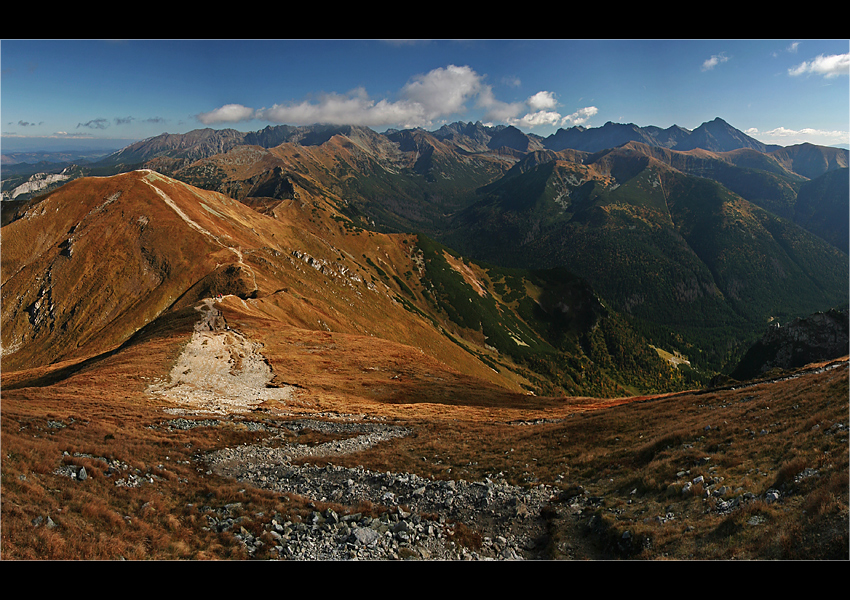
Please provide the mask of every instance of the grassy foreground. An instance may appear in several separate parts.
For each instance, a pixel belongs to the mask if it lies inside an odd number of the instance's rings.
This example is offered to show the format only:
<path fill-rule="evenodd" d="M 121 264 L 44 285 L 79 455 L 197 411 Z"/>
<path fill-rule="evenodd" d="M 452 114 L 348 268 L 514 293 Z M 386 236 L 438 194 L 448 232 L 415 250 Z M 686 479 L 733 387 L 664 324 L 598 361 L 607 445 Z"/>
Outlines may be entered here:
<path fill-rule="evenodd" d="M 283 414 L 366 414 L 410 427 L 415 433 L 333 461 L 337 464 L 448 479 L 480 480 L 486 477 L 524 486 L 553 485 L 553 501 L 543 515 L 548 521 L 547 556 L 601 559 L 848 559 L 848 371 L 846 358 L 836 368 L 745 387 L 611 400 L 523 397 L 515 394 L 477 393 L 458 379 L 441 396 L 438 381 L 414 378 L 413 366 L 397 365 L 400 381 L 419 388 L 406 403 L 396 394 L 383 397 L 374 380 L 382 362 L 372 371 L 345 367 L 346 338 L 338 337 L 319 360 L 337 365 L 333 378 L 305 375 L 298 404 L 268 407 L 237 418 L 222 418 L 222 426 L 182 429 L 172 425 L 163 400 L 144 393 L 149 382 L 164 377 L 185 342 L 185 331 L 152 338 L 87 366 L 56 382 L 37 373 L 4 374 L 2 434 L 2 559 L 241 559 L 249 557 L 231 531 L 217 532 L 208 526 L 212 517 L 226 513 L 258 536 L 270 513 L 296 520 L 326 506 L 308 499 L 249 488 L 210 473 L 201 458 L 209 450 L 257 441 L 266 435 L 249 427 L 250 422 L 284 418 Z M 340 511 L 382 512 L 381 506 L 337 507 Z M 310 434 L 291 441 L 320 444 L 326 437 Z M 742 501 L 735 510 L 721 510 L 737 497 Z M 284 347 L 265 339 L 268 352 Z M 770 489 L 779 492 L 776 502 L 765 496 Z M 72 477 L 84 466 L 87 478 Z M 285 360 L 284 349 L 271 362 Z"/>

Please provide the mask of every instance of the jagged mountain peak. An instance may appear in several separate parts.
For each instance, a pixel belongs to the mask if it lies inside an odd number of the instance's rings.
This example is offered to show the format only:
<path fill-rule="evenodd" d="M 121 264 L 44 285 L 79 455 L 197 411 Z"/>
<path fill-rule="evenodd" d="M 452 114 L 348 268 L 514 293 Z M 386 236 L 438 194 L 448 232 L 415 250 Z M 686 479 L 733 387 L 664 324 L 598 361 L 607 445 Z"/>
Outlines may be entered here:
<path fill-rule="evenodd" d="M 779 147 L 765 144 L 749 136 L 732 126 L 719 116 L 712 120 L 704 123 L 692 131 L 690 136 L 676 145 L 676 149 L 685 150 L 700 148 L 713 151 L 722 152 L 743 148 L 752 148 L 762 152 L 767 152 Z"/>
<path fill-rule="evenodd" d="M 216 130 L 208 128 L 191 131 L 185 134 L 163 134 L 131 145 L 102 160 L 100 165 L 138 165 L 157 156 L 182 160 L 202 158 L 220 152 L 225 152 L 236 145 L 247 144 L 270 149 L 286 142 L 307 146 L 321 145 L 336 135 L 342 135 L 369 145 L 379 145 L 382 140 L 394 140 L 399 143 L 414 134 L 423 140 L 427 136 L 465 152 L 485 152 L 502 148 L 523 152 L 545 149 L 558 151 L 566 149 L 595 152 L 616 147 L 631 141 L 683 151 L 699 148 L 716 152 L 724 152 L 742 148 L 751 148 L 761 152 L 772 152 L 782 148 L 764 144 L 736 129 L 719 116 L 691 131 L 676 125 L 665 128 L 607 121 L 602 127 L 591 128 L 576 126 L 559 130 L 545 138 L 532 133 L 526 133 L 511 125 L 488 126 L 479 122 L 456 122 L 444 125 L 432 132 L 417 128 L 403 130 L 393 129 L 378 133 L 367 127 L 350 125 L 317 124 L 306 126 L 276 125 L 252 132 L 244 133 L 231 129 Z"/>

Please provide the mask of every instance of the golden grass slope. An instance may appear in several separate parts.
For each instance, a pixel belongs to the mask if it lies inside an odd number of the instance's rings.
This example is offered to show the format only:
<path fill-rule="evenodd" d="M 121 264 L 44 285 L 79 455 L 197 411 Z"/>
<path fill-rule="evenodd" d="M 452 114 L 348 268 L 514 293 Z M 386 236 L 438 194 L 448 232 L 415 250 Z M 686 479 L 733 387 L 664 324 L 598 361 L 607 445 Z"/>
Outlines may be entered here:
<path fill-rule="evenodd" d="M 382 235 L 348 228 L 349 223 L 328 200 L 301 193 L 297 199 L 282 201 L 265 215 L 225 195 L 198 189 L 152 171 L 138 171 L 113 177 L 79 179 L 36 202 L 24 217 L 3 228 L 2 297 L 3 374 L 64 361 L 78 361 L 115 350 L 135 333 L 159 317 L 217 295 L 232 296 L 225 304 L 249 322 L 267 329 L 286 327 L 360 335 L 408 345 L 459 372 L 519 391 L 518 377 L 498 374 L 447 338 L 433 322 L 405 308 L 399 300 L 401 291 L 396 280 L 416 269 L 412 236 Z"/>

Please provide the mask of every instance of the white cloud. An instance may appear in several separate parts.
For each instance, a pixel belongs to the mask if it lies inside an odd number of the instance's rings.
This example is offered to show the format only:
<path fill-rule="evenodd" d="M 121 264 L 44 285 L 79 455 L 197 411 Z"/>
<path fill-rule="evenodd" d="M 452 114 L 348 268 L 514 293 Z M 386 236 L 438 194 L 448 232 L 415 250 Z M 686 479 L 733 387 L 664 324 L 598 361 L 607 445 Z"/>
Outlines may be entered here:
<path fill-rule="evenodd" d="M 796 53 L 798 49 L 800 42 L 793 42 L 788 46 L 787 51 L 792 53 Z"/>
<path fill-rule="evenodd" d="M 198 120 L 205 124 L 210 124 L 245 121 L 254 118 L 254 110 L 239 104 L 227 104 L 215 110 L 197 115 Z"/>
<path fill-rule="evenodd" d="M 403 124 L 407 126 L 414 126 L 426 121 L 424 107 L 408 101 L 402 101 L 394 103 L 383 100 L 377 103 L 370 99 L 363 88 L 357 88 L 345 95 L 332 93 L 320 96 L 316 102 L 306 100 L 296 104 L 276 105 L 270 108 L 256 111 L 257 118 L 273 122 L 306 125 L 315 123 L 346 124 L 376 127 L 395 124 Z"/>
<path fill-rule="evenodd" d="M 585 123 L 593 116 L 598 113 L 598 109 L 593 106 L 583 108 L 569 115 L 563 116 L 559 113 L 555 111 L 540 110 L 528 113 L 519 118 L 508 118 L 504 120 L 512 125 L 520 127 L 553 126 L 561 127 L 581 125 Z"/>
<path fill-rule="evenodd" d="M 485 86 L 480 75 L 467 66 L 458 67 L 452 64 L 445 68 L 437 68 L 424 75 L 417 76 L 402 89 L 402 95 L 409 101 L 420 105 L 424 111 L 426 118 L 431 119 L 459 112 L 464 109 L 464 103 L 469 99 L 481 93 Z"/>
<path fill-rule="evenodd" d="M 485 119 L 530 127 L 563 123 L 583 123 L 598 110 L 594 107 L 585 108 L 564 118 L 555 109 L 558 103 L 553 92 L 540 91 L 521 102 L 505 102 L 497 99 L 490 85 L 485 82 L 485 78 L 467 66 L 448 65 L 414 77 L 398 92 L 399 100 L 383 99 L 379 101 L 370 98 L 365 89 L 357 88 L 345 94 L 329 93 L 295 102 L 255 110 L 239 104 L 229 104 L 209 112 L 197 115 L 198 120 L 206 124 L 235 122 L 253 119 L 297 125 L 320 123 L 361 125 L 371 127 L 393 126 L 410 127 L 426 127 L 438 120 L 466 111 L 469 103 L 474 102 L 476 107 L 486 111 Z"/>
<path fill-rule="evenodd" d="M 827 78 L 831 78 L 850 73 L 850 54 L 841 54 L 837 55 L 820 55 L 811 61 L 805 61 L 795 67 L 788 70 L 789 75 L 796 76 L 808 73 L 820 74 Z"/>
<path fill-rule="evenodd" d="M 507 121 L 515 117 L 522 112 L 525 104 L 521 102 L 509 103 L 497 100 L 489 86 L 484 86 L 478 96 L 476 105 L 487 110 L 485 119 L 493 121 Z"/>
<path fill-rule="evenodd" d="M 795 130 L 780 126 L 771 130 L 762 132 L 755 128 L 749 128 L 743 132 L 764 143 L 781 145 L 786 146 L 800 144 L 807 142 L 812 144 L 829 146 L 838 145 L 846 146 L 850 141 L 850 132 L 835 130 L 823 130 L 812 128 L 806 128 Z"/>
<path fill-rule="evenodd" d="M 535 127 L 541 125 L 547 125 L 556 126 L 560 123 L 562 118 L 559 113 L 552 111 L 545 111 L 541 110 L 532 113 L 528 113 L 520 118 L 515 118 L 507 119 L 507 122 L 515 126 Z"/>
<path fill-rule="evenodd" d="M 490 90 L 483 82 L 483 78 L 469 67 L 449 65 L 445 68 L 437 68 L 426 74 L 416 76 L 402 88 L 399 101 L 381 100 L 377 102 L 371 99 L 362 87 L 345 94 L 330 93 L 321 95 L 316 101 L 307 100 L 290 104 L 277 104 L 270 108 L 257 110 L 253 115 L 257 118 L 275 122 L 302 125 L 317 123 L 348 124 L 375 127 L 394 125 L 406 127 L 427 126 L 436 119 L 464 111 L 466 101 L 478 96 L 489 99 L 490 106 L 498 108 Z"/>
<path fill-rule="evenodd" d="M 520 103 L 506 103 L 496 101 L 496 102 L 487 106 L 487 112 L 484 119 L 490 122 L 507 122 L 518 117 L 516 116 L 522 112 L 523 105 Z"/>
<path fill-rule="evenodd" d="M 561 121 L 561 125 L 581 125 L 587 122 L 590 118 L 598 113 L 598 108 L 594 106 L 582 108 L 570 115 L 565 116 Z"/>
<path fill-rule="evenodd" d="M 726 53 L 721 52 L 720 54 L 711 56 L 711 57 L 703 62 L 701 70 L 705 71 L 713 69 L 716 66 L 721 63 L 726 63 L 730 58 L 724 54 Z"/>
<path fill-rule="evenodd" d="M 538 111 L 555 108 L 557 104 L 554 93 L 546 91 L 541 91 L 528 98 L 527 103 L 530 108 L 534 111 Z"/>

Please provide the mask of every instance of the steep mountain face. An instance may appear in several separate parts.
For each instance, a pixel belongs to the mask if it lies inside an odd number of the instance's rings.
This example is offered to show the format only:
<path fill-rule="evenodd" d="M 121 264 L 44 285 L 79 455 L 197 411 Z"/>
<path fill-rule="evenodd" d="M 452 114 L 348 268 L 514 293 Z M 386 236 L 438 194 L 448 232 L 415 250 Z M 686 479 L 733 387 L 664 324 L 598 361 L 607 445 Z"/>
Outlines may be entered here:
<path fill-rule="evenodd" d="M 193 160 L 227 151 L 234 146 L 242 144 L 245 137 L 244 133 L 231 129 L 215 130 L 209 128 L 198 130 L 194 130 L 186 134 L 171 134 L 165 133 L 155 137 L 135 143 L 109 156 L 99 163 L 101 166 L 124 164 L 130 166 L 135 166 L 160 156 L 167 155 L 173 159 Z"/>
<path fill-rule="evenodd" d="M 162 134 L 133 144 L 108 156 L 91 167 L 95 171 L 123 165 L 128 169 L 156 166 L 167 172 L 173 172 L 195 161 L 227 152 L 239 146 L 258 146 L 262 148 L 271 148 L 284 143 L 293 143 L 306 146 L 321 145 L 336 135 L 344 135 L 352 139 L 376 141 L 380 139 L 379 135 L 370 129 L 361 127 L 320 125 L 307 127 L 280 125 L 249 133 L 228 129 L 216 130 L 209 128 L 191 131 L 185 134 Z"/>
<path fill-rule="evenodd" d="M 779 146 L 770 146 L 756 140 L 736 129 L 718 117 L 711 121 L 704 123 L 697 128 L 686 138 L 677 143 L 674 148 L 678 150 L 685 151 L 697 148 L 718 152 L 723 152 L 743 148 L 755 149 L 760 152 L 767 152 L 779 149 Z"/>
<path fill-rule="evenodd" d="M 524 152 L 528 152 L 543 149 L 544 145 L 539 137 L 527 135 L 515 127 L 510 126 L 499 131 L 492 135 L 487 145 L 491 149 L 497 149 L 505 147 Z"/>
<path fill-rule="evenodd" d="M 614 148 L 626 143 L 634 141 L 650 144 L 658 144 L 665 147 L 669 147 L 671 141 L 663 136 L 658 139 L 659 130 L 648 131 L 633 124 L 619 124 L 608 121 L 604 126 L 597 128 L 574 127 L 567 130 L 561 129 L 547 139 L 545 146 L 547 149 L 554 150 L 574 149 L 589 152 L 597 152 L 607 149 Z"/>
<path fill-rule="evenodd" d="M 452 144 L 464 152 L 486 152 L 489 148 L 488 143 L 494 134 L 498 133 L 505 126 L 491 127 L 485 126 L 479 122 L 475 123 L 467 123 L 458 122 L 442 126 L 439 130 L 432 132 L 433 136 L 442 141 Z"/>
<path fill-rule="evenodd" d="M 850 166 L 849 154 L 848 150 L 837 148 L 818 146 L 806 143 L 779 149 L 771 152 L 773 157 L 789 170 L 794 172 L 808 179 L 813 179 L 830 171 Z"/>
<path fill-rule="evenodd" d="M 629 142 L 635 142 L 682 151 L 692 150 L 697 148 L 717 152 L 723 152 L 743 148 L 755 149 L 761 153 L 779 149 L 780 147 L 766 145 L 746 135 L 718 117 L 712 121 L 703 124 L 692 132 L 674 125 L 666 129 L 651 126 L 647 127 L 639 127 L 633 124 L 623 124 L 608 122 L 600 128 L 586 128 L 579 126 L 565 130 L 561 129 L 541 142 L 545 148 L 553 150 L 573 149 L 591 152 L 596 152 L 618 147 Z"/>
<path fill-rule="evenodd" d="M 638 318 L 661 336 L 679 338 L 685 352 L 698 351 L 716 368 L 725 361 L 731 340 L 752 337 L 772 316 L 785 318 L 840 304 L 847 295 L 847 255 L 818 238 L 733 193 L 715 181 L 685 174 L 654 158 L 639 145 L 629 145 L 588 158 L 582 165 L 558 159 L 539 163 L 520 173 L 520 165 L 508 176 L 482 190 L 482 199 L 456 215 L 445 242 L 476 258 L 517 267 L 563 265 L 586 279 L 615 309 Z M 705 157 L 678 157 L 677 161 L 704 161 Z"/>
<path fill-rule="evenodd" d="M 813 232 L 846 253 L 850 247 L 850 220 L 848 220 L 848 198 L 850 198 L 850 169 L 844 167 L 823 174 L 801 185 L 796 199 L 793 220 L 809 231 Z"/>
<path fill-rule="evenodd" d="M 775 325 L 749 349 L 731 375 L 734 379 L 745 380 L 761 376 L 773 369 L 789 370 L 800 368 L 812 362 L 824 361 L 848 355 L 848 313 L 846 309 L 820 312 L 804 318 L 797 318 L 785 326 Z"/>
<path fill-rule="evenodd" d="M 2 201 L 11 201 L 21 196 L 31 195 L 42 190 L 45 190 L 69 179 L 70 175 L 64 171 L 56 174 L 50 173 L 37 173 L 28 178 L 26 181 L 15 187 L 8 192 L 4 191 L 2 197 Z"/>
<path fill-rule="evenodd" d="M 741 149 L 724 152 L 712 152 L 700 149 L 683 152 L 669 150 L 654 146 L 631 142 L 615 150 L 605 152 L 585 160 L 598 162 L 610 153 L 613 157 L 625 151 L 646 155 L 683 173 L 713 180 L 745 199 L 777 216 L 790 220 L 846 252 L 849 246 L 844 242 L 850 213 L 847 190 L 847 169 L 840 166 L 847 156 L 838 149 L 822 148 L 820 168 L 807 171 L 815 176 L 812 181 L 792 170 L 794 161 L 786 160 L 789 153 L 777 157 L 777 153 L 766 154 L 750 149 Z"/>

